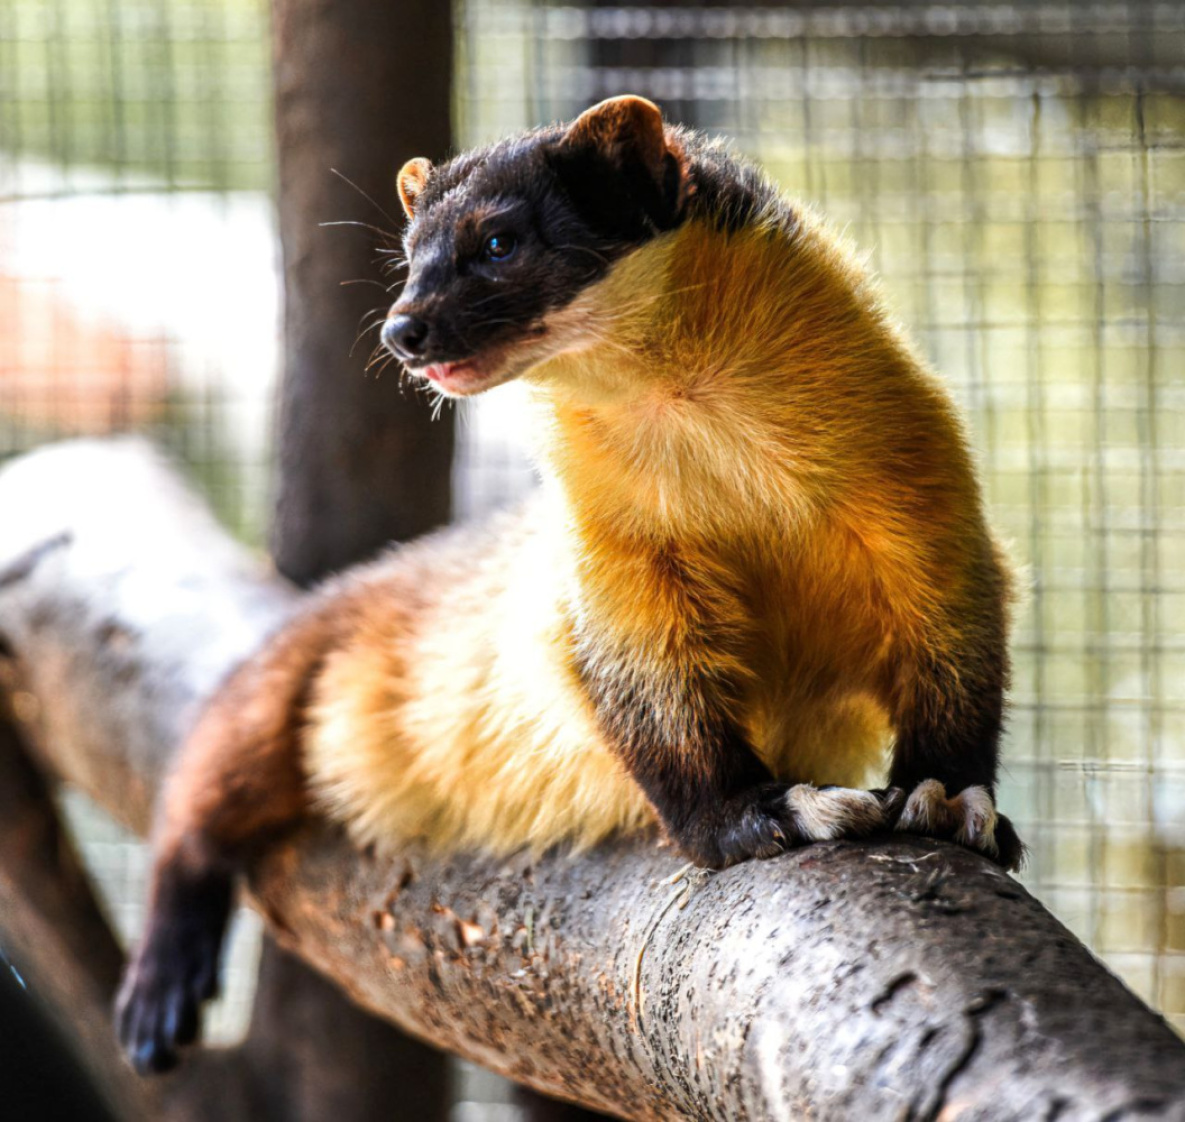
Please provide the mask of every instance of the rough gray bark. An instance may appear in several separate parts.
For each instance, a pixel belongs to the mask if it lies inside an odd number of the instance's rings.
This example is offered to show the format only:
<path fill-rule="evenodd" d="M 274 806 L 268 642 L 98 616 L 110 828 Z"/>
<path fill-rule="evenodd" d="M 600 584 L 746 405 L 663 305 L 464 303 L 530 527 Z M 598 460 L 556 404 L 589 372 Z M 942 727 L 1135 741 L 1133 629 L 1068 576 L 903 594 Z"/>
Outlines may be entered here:
<path fill-rule="evenodd" d="M 252 877 L 253 898 L 282 942 L 366 1006 L 415 1034 L 544 1091 L 633 1119 L 1185 1119 L 1185 1045 L 1111 975 L 1016 882 L 968 851 L 904 838 L 814 846 L 773 861 L 673 881 L 682 863 L 654 840 L 623 842 L 577 858 L 432 859 L 412 846 L 390 858 L 355 851 L 331 826 L 312 823 L 261 860 Z M 65 446 L 36 453 L 0 472 L 0 630 L 13 654 L 20 689 L 38 699 L 26 728 L 47 758 L 128 822 L 143 827 L 153 783 L 195 704 L 218 675 L 282 617 L 295 598 L 290 588 L 249 564 L 140 446 Z"/>

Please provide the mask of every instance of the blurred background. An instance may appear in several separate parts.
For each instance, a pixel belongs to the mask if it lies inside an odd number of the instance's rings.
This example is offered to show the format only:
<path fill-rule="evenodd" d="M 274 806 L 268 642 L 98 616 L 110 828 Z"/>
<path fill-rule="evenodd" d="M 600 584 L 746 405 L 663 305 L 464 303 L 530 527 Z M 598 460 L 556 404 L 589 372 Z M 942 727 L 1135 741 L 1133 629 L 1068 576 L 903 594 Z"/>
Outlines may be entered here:
<path fill-rule="evenodd" d="M 1027 570 L 1031 592 L 1018 613 L 1012 712 L 1001 801 L 1032 848 L 1025 882 L 1141 996 L 1185 1034 L 1185 7 L 1175 2 L 577 6 L 518 0 L 457 0 L 454 129 L 461 147 L 575 113 L 603 96 L 632 91 L 658 100 L 668 117 L 728 136 L 791 193 L 816 203 L 866 251 L 896 311 L 966 407 L 994 520 Z M 261 547 L 272 500 L 272 421 L 280 338 L 268 10 L 262 0 L 5 0 L 0 6 L 0 457 L 64 436 L 141 430 L 176 453 L 234 532 Z M 474 517 L 531 487 L 512 386 L 463 410 L 453 479 L 457 516 Z M 78 796 L 68 795 L 71 817 L 121 934 L 133 937 L 141 917 L 144 849 Z M 259 931 L 247 918 L 234 947 L 232 982 L 211 1023 L 215 1039 L 232 1040 L 244 1027 Z M 479 1104 L 498 1093 L 471 1079 L 457 1118 L 513 1118 L 513 1108 Z"/>

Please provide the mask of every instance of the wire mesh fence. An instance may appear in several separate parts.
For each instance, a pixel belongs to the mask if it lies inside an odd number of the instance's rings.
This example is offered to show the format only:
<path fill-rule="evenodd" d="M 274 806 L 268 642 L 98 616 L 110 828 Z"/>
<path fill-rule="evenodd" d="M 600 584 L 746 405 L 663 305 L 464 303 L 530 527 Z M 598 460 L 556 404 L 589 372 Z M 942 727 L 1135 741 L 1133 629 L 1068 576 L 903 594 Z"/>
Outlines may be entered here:
<path fill-rule="evenodd" d="M 193 466 L 227 521 L 245 533 L 256 532 L 265 503 L 266 421 L 275 366 L 275 244 L 268 193 L 272 175 L 269 54 L 265 7 L 254 0 L 205 0 L 191 4 L 151 0 L 15 0 L 0 7 L 0 451 L 8 453 L 55 436 L 148 428 Z"/>
<path fill-rule="evenodd" d="M 580 7 L 507 0 L 460 0 L 456 107 L 463 144 L 572 114 L 602 96 L 628 91 L 655 97 L 671 117 L 730 136 L 792 194 L 814 202 L 868 254 L 896 311 L 966 406 L 994 520 L 1028 569 L 1030 592 L 1018 611 L 1015 680 L 1002 800 L 1033 849 L 1027 882 L 1140 993 L 1185 1029 L 1185 11 L 1177 3 Z M 276 363 L 276 250 L 268 191 L 272 174 L 266 10 L 258 0 L 12 0 L 0 9 L 0 455 L 69 433 L 147 429 L 182 457 L 236 531 L 258 542 L 267 509 L 271 396 Z M 508 500 L 531 484 L 513 386 L 466 410 L 456 470 L 458 508 L 467 516 Z M 143 860 L 133 843 L 83 809 L 82 837 L 126 934 L 137 924 Z M 251 965 L 248 945 L 219 1028 L 224 1038 L 241 1025 Z"/>

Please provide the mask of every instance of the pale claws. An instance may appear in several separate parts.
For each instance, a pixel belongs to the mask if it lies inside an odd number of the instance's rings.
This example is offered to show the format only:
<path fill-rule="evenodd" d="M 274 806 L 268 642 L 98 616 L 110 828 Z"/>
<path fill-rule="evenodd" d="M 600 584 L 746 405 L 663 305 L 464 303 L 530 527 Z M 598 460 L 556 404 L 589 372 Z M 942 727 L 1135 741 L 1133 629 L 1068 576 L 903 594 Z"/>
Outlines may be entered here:
<path fill-rule="evenodd" d="M 992 857 L 998 857 L 999 853 L 995 837 L 997 815 L 993 799 L 987 789 L 981 786 L 970 786 L 951 798 L 947 797 L 945 787 L 940 781 L 931 779 L 920 782 L 910 795 L 895 826 L 895 830 L 939 838 L 947 838 Z"/>
<path fill-rule="evenodd" d="M 843 837 L 863 837 L 887 826 L 885 807 L 874 792 L 847 788 L 817 788 L 810 784 L 799 784 L 790 788 L 785 794 L 785 804 L 805 838 L 814 841 L 834 840 Z"/>

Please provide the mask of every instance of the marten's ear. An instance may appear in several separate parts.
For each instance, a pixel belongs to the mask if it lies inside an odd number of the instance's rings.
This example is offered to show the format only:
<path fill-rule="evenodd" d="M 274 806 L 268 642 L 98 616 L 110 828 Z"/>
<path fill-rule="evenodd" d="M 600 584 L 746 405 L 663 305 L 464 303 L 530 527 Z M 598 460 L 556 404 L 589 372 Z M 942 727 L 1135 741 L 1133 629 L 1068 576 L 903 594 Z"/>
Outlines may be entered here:
<path fill-rule="evenodd" d="M 433 165 L 428 159 L 421 157 L 410 160 L 404 164 L 397 176 L 397 185 L 400 198 L 404 211 L 409 219 L 414 218 L 415 204 L 426 184 Z"/>
<path fill-rule="evenodd" d="M 603 101 L 584 112 L 566 130 L 559 144 L 560 153 L 568 158 L 567 162 L 591 163 L 597 165 L 585 183 L 603 179 L 606 172 L 616 176 L 618 181 L 643 208 L 651 221 L 662 230 L 677 224 L 687 193 L 687 162 L 681 144 L 666 135 L 661 112 L 655 104 L 638 96 L 624 95 Z"/>
<path fill-rule="evenodd" d="M 620 168 L 633 162 L 647 171 L 657 181 L 661 179 L 663 161 L 666 148 L 662 116 L 658 107 L 648 100 L 634 95 L 624 95 L 603 101 L 585 111 L 569 127 L 565 134 L 565 143 L 573 147 L 594 148 L 611 163 Z"/>

